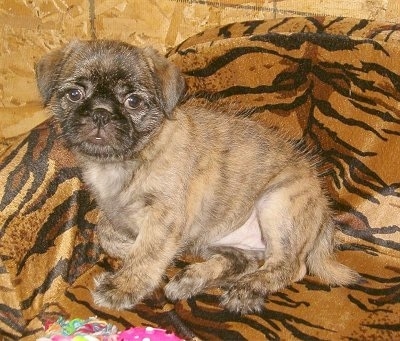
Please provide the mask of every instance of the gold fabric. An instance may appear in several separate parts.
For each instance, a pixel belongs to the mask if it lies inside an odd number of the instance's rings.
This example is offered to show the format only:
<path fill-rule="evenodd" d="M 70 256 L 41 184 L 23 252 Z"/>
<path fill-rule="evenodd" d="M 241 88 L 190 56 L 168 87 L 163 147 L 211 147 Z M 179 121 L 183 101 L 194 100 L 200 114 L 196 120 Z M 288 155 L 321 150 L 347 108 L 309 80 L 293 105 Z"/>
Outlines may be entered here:
<path fill-rule="evenodd" d="M 261 313 L 239 316 L 228 313 L 218 306 L 220 290 L 214 289 L 190 299 L 173 304 L 165 302 L 162 293 L 158 292 L 131 311 L 118 312 L 94 306 L 90 293 L 93 275 L 116 265 L 115 261 L 104 255 L 99 248 L 94 231 L 97 218 L 96 204 L 81 181 L 79 171 L 72 155 L 64 148 L 56 123 L 51 119 L 29 133 L 14 140 L 0 157 L 0 332 L 7 338 L 30 340 L 43 334 L 43 324 L 62 315 L 66 318 L 97 316 L 123 328 L 133 325 L 151 325 L 173 330 L 186 339 L 197 337 L 206 340 L 258 340 L 265 339 L 300 340 L 400 340 L 399 314 L 400 230 L 398 219 L 400 207 L 399 190 L 400 116 L 399 101 L 400 97 L 399 28 L 389 24 L 350 19 L 313 17 L 239 23 L 206 31 L 185 41 L 169 53 L 168 57 L 181 67 L 186 76 L 190 93 L 196 96 L 199 102 L 216 102 L 239 108 L 239 115 L 247 115 L 262 123 L 278 127 L 294 138 L 301 138 L 321 151 L 324 158 L 322 179 L 332 198 L 332 205 L 336 212 L 339 260 L 360 272 L 367 281 L 349 288 L 329 288 L 311 276 L 275 294 L 269 296 Z M 168 277 L 193 260 L 189 258 L 181 258 L 168 270 Z"/>

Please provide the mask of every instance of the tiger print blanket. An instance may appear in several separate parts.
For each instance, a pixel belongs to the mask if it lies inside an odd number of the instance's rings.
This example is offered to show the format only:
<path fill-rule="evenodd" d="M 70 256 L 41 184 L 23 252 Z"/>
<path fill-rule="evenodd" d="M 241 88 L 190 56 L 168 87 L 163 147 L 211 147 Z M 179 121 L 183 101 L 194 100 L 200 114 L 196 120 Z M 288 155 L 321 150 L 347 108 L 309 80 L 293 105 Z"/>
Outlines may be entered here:
<path fill-rule="evenodd" d="M 381 23 L 340 18 L 286 18 L 277 20 L 237 23 L 205 31 L 187 40 L 168 53 L 168 57 L 182 68 L 186 76 L 190 92 L 200 101 L 211 101 L 241 107 L 239 115 L 247 115 L 262 123 L 278 127 L 294 138 L 302 138 L 322 151 L 325 162 L 325 181 L 331 195 L 337 223 L 338 259 L 363 274 L 367 282 L 348 288 L 333 288 L 323 285 L 311 276 L 269 297 L 260 313 L 241 316 L 228 313 L 218 305 L 220 290 L 214 289 L 190 299 L 173 304 L 165 301 L 161 290 L 132 310 L 120 312 L 99 308 L 93 304 L 90 293 L 93 275 L 116 266 L 115 261 L 101 253 L 94 231 L 97 218 L 96 204 L 81 181 L 80 174 L 73 157 L 63 146 L 57 125 L 51 119 L 29 133 L 14 140 L 0 158 L 0 333 L 6 339 L 33 340 L 42 334 L 45 321 L 54 320 L 61 315 L 67 318 L 97 316 L 117 325 L 121 329 L 134 325 L 150 325 L 172 330 L 187 340 L 197 337 L 204 340 L 400 340 L 400 230 L 399 226 L 400 200 L 399 156 L 400 152 L 400 26 Z M 193 260 L 183 256 L 168 271 L 168 277 Z"/>

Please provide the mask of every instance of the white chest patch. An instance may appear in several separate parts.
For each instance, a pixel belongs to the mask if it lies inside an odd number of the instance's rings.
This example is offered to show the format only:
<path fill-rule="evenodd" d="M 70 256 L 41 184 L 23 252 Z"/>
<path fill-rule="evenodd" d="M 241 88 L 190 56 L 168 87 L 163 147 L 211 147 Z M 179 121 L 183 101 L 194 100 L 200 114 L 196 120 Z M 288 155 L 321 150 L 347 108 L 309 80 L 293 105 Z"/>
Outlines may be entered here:
<path fill-rule="evenodd" d="M 266 246 L 263 242 L 261 233 L 255 210 L 253 210 L 250 216 L 246 222 L 239 228 L 235 230 L 235 231 L 212 243 L 214 245 L 229 246 L 247 250 L 264 251 Z"/>
<path fill-rule="evenodd" d="M 93 167 L 87 168 L 85 174 L 86 181 L 95 189 L 100 198 L 108 198 L 117 194 L 121 191 L 124 186 L 126 182 L 127 177 L 129 176 L 130 170 L 125 167 L 121 164 L 110 164 L 96 165 Z"/>

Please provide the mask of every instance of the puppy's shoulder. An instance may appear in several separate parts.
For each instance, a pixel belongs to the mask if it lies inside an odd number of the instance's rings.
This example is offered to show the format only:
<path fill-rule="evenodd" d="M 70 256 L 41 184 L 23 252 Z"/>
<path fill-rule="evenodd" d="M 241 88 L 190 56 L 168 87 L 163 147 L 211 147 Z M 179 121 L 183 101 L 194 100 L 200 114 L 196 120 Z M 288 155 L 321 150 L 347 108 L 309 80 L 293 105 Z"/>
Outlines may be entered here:
<path fill-rule="evenodd" d="M 186 121 L 191 131 L 202 131 L 208 138 L 220 140 L 225 139 L 237 143 L 251 143 L 251 141 L 262 140 L 272 142 L 285 139 L 283 135 L 276 130 L 262 123 L 250 118 L 246 115 L 247 111 L 234 103 L 222 104 L 215 102 L 209 102 L 195 98 L 186 101 L 178 108 L 179 114 Z"/>

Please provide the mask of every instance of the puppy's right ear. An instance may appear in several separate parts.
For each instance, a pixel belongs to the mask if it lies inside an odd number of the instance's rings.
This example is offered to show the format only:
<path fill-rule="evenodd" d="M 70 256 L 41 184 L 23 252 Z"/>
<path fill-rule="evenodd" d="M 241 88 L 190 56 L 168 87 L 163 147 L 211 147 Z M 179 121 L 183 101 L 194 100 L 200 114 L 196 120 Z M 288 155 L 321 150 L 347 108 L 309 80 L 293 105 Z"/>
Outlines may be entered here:
<path fill-rule="evenodd" d="M 144 55 L 148 58 L 148 63 L 154 74 L 160 84 L 163 98 L 165 114 L 169 116 L 186 91 L 186 84 L 182 73 L 173 63 L 157 52 L 157 51 L 150 47 L 145 47 L 143 50 Z"/>
<path fill-rule="evenodd" d="M 73 47 L 78 42 L 72 42 L 67 45 L 51 52 L 45 55 L 36 63 L 35 68 L 36 77 L 37 83 L 38 88 L 43 100 L 44 104 L 47 105 L 48 104 L 57 85 L 60 72 L 63 64 L 64 64 L 66 57 L 70 52 Z"/>

